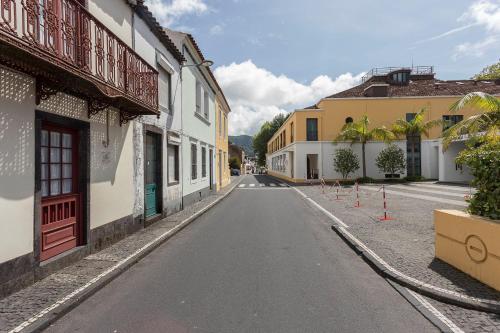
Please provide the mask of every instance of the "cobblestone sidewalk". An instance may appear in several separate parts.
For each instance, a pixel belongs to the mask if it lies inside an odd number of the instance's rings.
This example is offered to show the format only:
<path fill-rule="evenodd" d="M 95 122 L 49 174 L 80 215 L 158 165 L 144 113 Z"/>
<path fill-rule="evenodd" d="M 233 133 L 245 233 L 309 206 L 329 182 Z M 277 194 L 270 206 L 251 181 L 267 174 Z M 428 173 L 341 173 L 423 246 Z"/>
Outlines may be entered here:
<path fill-rule="evenodd" d="M 146 245 L 177 226 L 182 222 L 209 206 L 232 190 L 239 181 L 239 177 L 232 177 L 232 183 L 220 191 L 188 207 L 184 210 L 168 217 L 134 234 L 99 252 L 88 256 L 82 260 L 60 271 L 53 274 L 29 287 L 0 300 L 0 333 L 8 332 L 14 329 L 19 325 L 67 296 L 76 290 L 84 286 L 104 272 L 135 253 Z"/>
<path fill-rule="evenodd" d="M 431 190 L 424 188 L 395 186 L 391 192 L 403 193 L 403 195 L 387 194 L 389 214 L 394 220 L 380 222 L 379 217 L 383 216 L 383 206 L 382 193 L 377 191 L 378 187 L 360 187 L 360 208 L 355 208 L 356 194 L 353 188 L 346 188 L 340 191 L 338 201 L 335 189 L 326 186 L 324 194 L 320 185 L 297 187 L 306 195 L 347 224 L 350 232 L 390 265 L 406 275 L 437 287 L 443 288 L 469 296 L 500 302 L 500 293 L 463 273 L 448 264 L 434 258 L 434 238 L 433 215 L 434 209 L 451 209 L 464 210 L 464 205 L 457 204 L 464 199 L 461 194 L 453 196 L 457 191 L 452 190 L 446 194 L 447 189 Z M 468 310 L 434 301 L 434 305 L 468 332 L 500 332 L 500 315 Z M 425 195 L 427 200 L 416 199 L 420 195 Z"/>

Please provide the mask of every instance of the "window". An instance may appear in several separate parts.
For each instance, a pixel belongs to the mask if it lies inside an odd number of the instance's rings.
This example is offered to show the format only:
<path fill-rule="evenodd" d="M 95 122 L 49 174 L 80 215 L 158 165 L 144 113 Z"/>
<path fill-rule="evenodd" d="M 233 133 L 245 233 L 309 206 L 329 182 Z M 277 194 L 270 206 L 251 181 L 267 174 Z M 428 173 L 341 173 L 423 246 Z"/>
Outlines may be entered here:
<path fill-rule="evenodd" d="M 226 140 L 228 136 L 228 118 L 229 117 L 225 116 L 225 136 Z"/>
<path fill-rule="evenodd" d="M 463 119 L 463 115 L 443 115 L 443 131 L 444 131 L 458 123 L 462 121 Z"/>
<path fill-rule="evenodd" d="M 209 117 L 209 96 L 207 91 L 204 91 L 204 108 L 203 106 L 204 114 L 204 115 L 207 120 Z"/>
<path fill-rule="evenodd" d="M 318 139 L 318 119 L 316 118 L 307 118 L 306 121 L 307 137 L 307 141 L 317 141 Z"/>
<path fill-rule="evenodd" d="M 286 130 L 284 130 L 283 133 L 283 147 L 287 146 L 286 145 Z"/>
<path fill-rule="evenodd" d="M 42 197 L 54 196 L 73 193 L 73 166 L 72 162 L 73 156 L 73 134 L 50 130 L 42 130 L 41 137 L 41 175 Z"/>
<path fill-rule="evenodd" d="M 222 120 L 223 124 L 223 133 L 225 136 L 226 128 L 226 119 L 225 114 Z"/>
<path fill-rule="evenodd" d="M 347 117 L 345 120 L 345 124 L 353 123 L 353 118 L 351 117 Z"/>
<path fill-rule="evenodd" d="M 413 120 L 415 118 L 416 114 L 417 113 L 406 113 L 406 121 L 409 122 Z"/>
<path fill-rule="evenodd" d="M 392 81 L 399 84 L 405 84 L 409 81 L 409 77 L 410 73 L 408 72 L 398 72 L 400 73 L 396 73 L 392 74 Z"/>
<path fill-rule="evenodd" d="M 220 109 L 219 114 L 219 136 L 222 136 L 222 112 Z"/>
<path fill-rule="evenodd" d="M 201 114 L 201 96 L 202 90 L 201 85 L 197 80 L 196 85 L 196 113 Z"/>
<path fill-rule="evenodd" d="M 290 125 L 291 143 L 295 142 L 294 141 L 294 125 L 293 121 Z"/>
<path fill-rule="evenodd" d="M 207 169 L 206 160 L 207 162 L 206 155 L 206 148 L 204 147 L 203 146 L 201 151 L 202 157 L 202 178 L 205 178 L 207 175 Z"/>
<path fill-rule="evenodd" d="M 158 85 L 159 91 L 159 100 L 160 110 L 171 112 L 171 75 L 166 71 L 160 68 L 159 69 L 159 81 Z"/>
<path fill-rule="evenodd" d="M 197 146 L 196 144 L 192 144 L 191 147 L 191 165 L 192 163 L 191 170 L 191 176 L 192 180 L 198 179 L 197 178 Z"/>
<path fill-rule="evenodd" d="M 167 146 L 167 156 L 168 178 L 168 183 L 170 184 L 174 184 L 179 182 L 179 146 L 175 145 L 169 144 Z"/>

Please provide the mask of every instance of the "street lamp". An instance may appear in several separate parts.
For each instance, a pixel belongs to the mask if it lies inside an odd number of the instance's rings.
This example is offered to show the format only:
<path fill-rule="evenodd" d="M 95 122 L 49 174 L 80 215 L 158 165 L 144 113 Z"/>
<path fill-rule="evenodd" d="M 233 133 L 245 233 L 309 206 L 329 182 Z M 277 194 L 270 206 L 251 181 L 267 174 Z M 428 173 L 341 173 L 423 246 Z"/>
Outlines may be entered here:
<path fill-rule="evenodd" d="M 214 63 L 213 61 L 209 60 L 204 60 L 203 62 L 195 64 L 192 64 L 188 65 L 184 64 L 180 67 L 211 67 Z"/>

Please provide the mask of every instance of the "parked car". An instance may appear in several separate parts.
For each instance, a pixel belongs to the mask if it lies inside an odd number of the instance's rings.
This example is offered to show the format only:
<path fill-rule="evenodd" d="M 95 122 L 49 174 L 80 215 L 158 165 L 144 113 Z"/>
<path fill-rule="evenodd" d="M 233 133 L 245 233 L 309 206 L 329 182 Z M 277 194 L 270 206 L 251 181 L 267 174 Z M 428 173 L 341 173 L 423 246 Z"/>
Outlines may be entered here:
<path fill-rule="evenodd" d="M 231 169 L 231 176 L 240 176 L 240 170 L 236 169 Z"/>

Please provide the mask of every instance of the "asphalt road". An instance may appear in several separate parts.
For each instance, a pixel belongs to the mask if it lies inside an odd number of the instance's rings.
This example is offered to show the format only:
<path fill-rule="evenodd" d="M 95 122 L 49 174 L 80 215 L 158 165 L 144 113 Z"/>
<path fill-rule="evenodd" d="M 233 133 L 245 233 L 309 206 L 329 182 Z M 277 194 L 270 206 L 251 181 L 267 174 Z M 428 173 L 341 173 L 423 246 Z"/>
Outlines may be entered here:
<path fill-rule="evenodd" d="M 259 186 L 259 183 L 269 184 L 278 182 L 265 176 L 247 176 L 243 181 L 246 186 L 235 190 L 222 202 L 53 325 L 47 332 L 338 332 L 433 332 L 437 330 L 383 279 L 348 248 L 338 236 L 329 229 L 330 221 L 319 212 L 312 208 L 292 189 L 284 187 Z"/>

